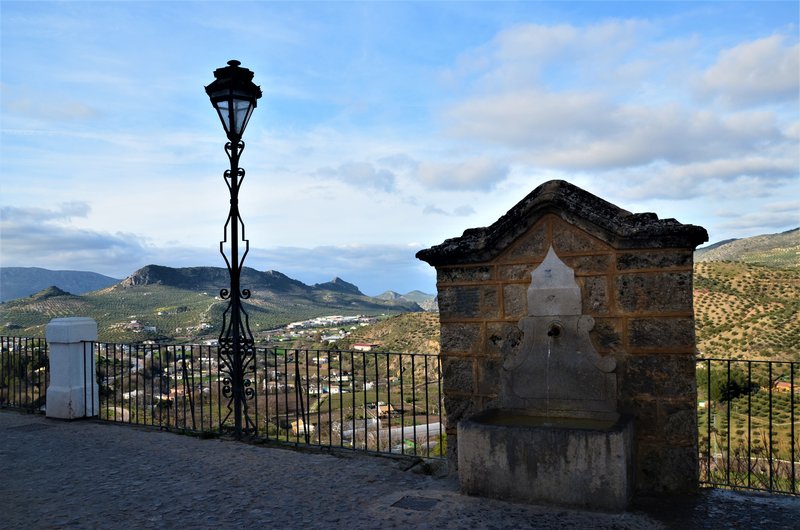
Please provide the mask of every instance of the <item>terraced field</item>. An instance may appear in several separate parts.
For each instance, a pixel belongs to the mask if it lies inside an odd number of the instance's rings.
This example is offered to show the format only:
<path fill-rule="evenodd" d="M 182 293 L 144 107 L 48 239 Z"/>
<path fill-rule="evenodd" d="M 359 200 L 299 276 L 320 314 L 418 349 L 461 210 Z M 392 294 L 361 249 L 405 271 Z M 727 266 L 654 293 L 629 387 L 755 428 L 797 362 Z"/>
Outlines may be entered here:
<path fill-rule="evenodd" d="M 776 268 L 739 262 L 704 262 L 695 264 L 694 275 L 694 294 L 697 340 L 699 352 L 706 356 L 736 359 L 800 360 L 800 269 Z"/>

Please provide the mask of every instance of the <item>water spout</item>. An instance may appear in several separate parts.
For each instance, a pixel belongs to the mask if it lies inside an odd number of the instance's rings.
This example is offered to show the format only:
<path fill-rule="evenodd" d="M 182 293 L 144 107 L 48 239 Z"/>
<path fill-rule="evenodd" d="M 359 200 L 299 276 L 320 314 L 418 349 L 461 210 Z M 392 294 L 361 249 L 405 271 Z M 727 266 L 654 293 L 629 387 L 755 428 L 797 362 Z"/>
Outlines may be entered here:
<path fill-rule="evenodd" d="M 560 336 L 562 330 L 561 326 L 555 323 L 552 323 L 547 333 L 548 337 L 554 337 L 556 338 Z"/>

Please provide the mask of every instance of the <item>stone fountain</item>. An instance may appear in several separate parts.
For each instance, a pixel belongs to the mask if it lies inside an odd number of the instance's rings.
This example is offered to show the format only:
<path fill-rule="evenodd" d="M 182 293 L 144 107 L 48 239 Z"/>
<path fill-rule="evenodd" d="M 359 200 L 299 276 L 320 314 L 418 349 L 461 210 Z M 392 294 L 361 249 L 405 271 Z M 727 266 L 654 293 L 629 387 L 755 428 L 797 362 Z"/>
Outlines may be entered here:
<path fill-rule="evenodd" d="M 594 318 L 582 314 L 581 293 L 572 269 L 561 261 L 551 246 L 545 258 L 533 272 L 527 295 L 528 314 L 518 322 L 523 337 L 520 349 L 504 358 L 500 373 L 501 385 L 496 407 L 458 423 L 458 464 L 461 487 L 466 493 L 534 503 L 551 503 L 597 509 L 624 510 L 633 492 L 632 467 L 633 427 L 629 418 L 622 418 L 617 410 L 615 358 L 600 356 L 592 344 L 589 333 L 594 326 Z"/>
<path fill-rule="evenodd" d="M 463 235 L 417 253 L 417 257 L 436 267 L 441 336 L 441 359 L 449 467 L 457 471 L 463 491 L 476 495 L 604 510 L 624 510 L 633 494 L 687 493 L 697 488 L 698 465 L 696 412 L 695 345 L 692 294 L 692 259 L 694 247 L 707 240 L 706 230 L 649 213 L 633 214 L 561 180 L 543 183 L 489 227 L 468 229 Z"/>

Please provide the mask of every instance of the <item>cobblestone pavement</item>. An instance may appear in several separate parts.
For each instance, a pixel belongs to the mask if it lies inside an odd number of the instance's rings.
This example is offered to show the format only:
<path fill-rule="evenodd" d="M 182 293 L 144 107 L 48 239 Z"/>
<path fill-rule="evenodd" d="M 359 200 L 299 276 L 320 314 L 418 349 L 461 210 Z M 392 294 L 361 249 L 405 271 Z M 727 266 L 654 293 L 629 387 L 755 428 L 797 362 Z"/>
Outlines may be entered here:
<path fill-rule="evenodd" d="M 365 455 L 342 456 L 186 436 L 153 430 L 93 421 L 70 422 L 0 410 L 0 528 L 26 529 L 51 528 L 273 528 L 288 529 L 349 528 L 462 528 L 466 529 L 579 528 L 635 529 L 676 528 L 800 528 L 800 498 L 746 494 L 709 490 L 685 499 L 643 499 L 628 513 L 608 514 L 510 503 L 461 495 L 454 477 L 438 478 L 405 470 L 409 462 Z"/>

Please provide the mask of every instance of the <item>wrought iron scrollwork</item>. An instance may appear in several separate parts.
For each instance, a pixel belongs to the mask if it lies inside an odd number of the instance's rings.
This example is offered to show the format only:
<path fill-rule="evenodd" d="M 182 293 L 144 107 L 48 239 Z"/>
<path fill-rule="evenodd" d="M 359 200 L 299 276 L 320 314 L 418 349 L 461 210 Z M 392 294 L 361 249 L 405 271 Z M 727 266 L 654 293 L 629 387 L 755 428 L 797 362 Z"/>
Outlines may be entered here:
<path fill-rule="evenodd" d="M 220 251 L 226 263 L 230 278 L 231 286 L 220 290 L 220 298 L 229 302 L 223 314 L 222 330 L 219 339 L 221 390 L 222 396 L 228 399 L 227 412 L 221 422 L 224 426 L 232 415 L 234 422 L 234 432 L 237 437 L 256 433 L 256 424 L 249 416 L 249 401 L 253 399 L 256 392 L 251 375 L 254 371 L 255 343 L 249 324 L 249 317 L 241 302 L 251 297 L 251 290 L 240 288 L 240 280 L 242 265 L 249 251 L 249 241 L 245 236 L 245 227 L 238 210 L 238 192 L 245 173 L 243 169 L 238 167 L 239 158 L 244 148 L 244 142 L 238 141 L 235 146 L 229 141 L 225 147 L 232 169 L 224 171 L 224 179 L 230 191 L 230 212 L 224 228 L 225 239 L 220 242 Z M 239 257 L 239 243 L 244 245 L 244 253 Z M 230 243 L 230 256 L 225 253 L 225 246 Z"/>

